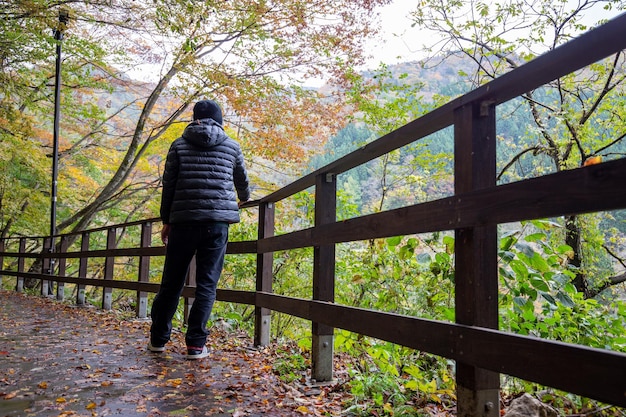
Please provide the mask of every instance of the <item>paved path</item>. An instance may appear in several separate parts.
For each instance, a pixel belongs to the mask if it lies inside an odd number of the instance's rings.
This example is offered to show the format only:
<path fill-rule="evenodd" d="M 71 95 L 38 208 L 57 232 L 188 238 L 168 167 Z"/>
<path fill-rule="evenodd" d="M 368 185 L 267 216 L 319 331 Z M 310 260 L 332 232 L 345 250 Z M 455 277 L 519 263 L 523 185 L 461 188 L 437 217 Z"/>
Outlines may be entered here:
<path fill-rule="evenodd" d="M 215 334 L 209 343 L 212 354 L 207 358 L 195 361 L 185 360 L 182 354 L 182 335 L 178 333 L 165 354 L 154 354 L 146 351 L 148 320 L 124 320 L 118 314 L 91 308 L 74 307 L 48 299 L 0 290 L 0 417 L 27 416 L 233 416 L 284 416 L 323 415 L 312 411 L 311 403 L 304 407 L 273 374 L 267 355 L 250 347 L 249 339 L 232 334 Z"/>

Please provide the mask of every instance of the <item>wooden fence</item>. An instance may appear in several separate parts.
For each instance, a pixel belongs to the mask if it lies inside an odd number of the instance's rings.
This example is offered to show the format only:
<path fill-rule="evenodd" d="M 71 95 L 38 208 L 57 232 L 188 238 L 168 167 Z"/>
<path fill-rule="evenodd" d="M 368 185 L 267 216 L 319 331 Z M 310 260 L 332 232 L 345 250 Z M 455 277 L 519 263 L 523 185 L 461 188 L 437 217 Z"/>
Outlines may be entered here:
<path fill-rule="evenodd" d="M 626 208 L 626 158 L 504 185 L 496 185 L 496 106 L 626 48 L 626 14 L 453 101 L 269 195 L 247 206 L 259 206 L 258 240 L 228 243 L 229 254 L 257 254 L 256 291 L 218 290 L 218 300 L 255 305 L 255 344 L 268 344 L 271 310 L 306 319 L 312 322 L 312 378 L 321 381 L 332 379 L 333 330 L 339 328 L 424 351 L 456 361 L 458 416 L 499 416 L 499 374 L 505 374 L 620 406 L 626 406 L 626 354 L 522 336 L 498 331 L 498 309 L 497 226 L 503 223 Z M 455 324 L 335 304 L 335 244 L 346 242 L 449 230 L 455 230 Z M 59 235 L 61 251 L 28 254 L 29 237 L 19 238 L 17 243 L 6 240 L 0 241 L 0 261 L 4 260 L 1 275 L 17 277 L 18 290 L 24 278 L 40 279 L 46 292 L 50 281 L 77 284 L 77 303 L 83 303 L 85 285 L 104 287 L 103 308 L 111 308 L 111 288 L 134 290 L 138 295 L 138 314 L 145 317 L 147 310 L 147 293 L 158 291 L 158 284 L 148 282 L 150 257 L 164 256 L 164 247 L 151 247 L 149 235 L 155 219 L 81 232 L 81 251 L 67 251 L 67 243 L 77 236 Z M 337 175 L 452 125 L 454 129 L 455 191 L 451 197 L 340 221 L 336 220 L 336 183 Z M 312 299 L 300 299 L 272 293 L 273 252 L 314 247 Z M 315 222 L 313 227 L 275 236 L 275 203 L 313 186 L 315 190 Z M 138 282 L 116 281 L 113 276 L 113 260 L 117 257 L 135 257 L 139 259 Z M 115 248 L 116 231 L 122 227 L 141 227 L 142 242 L 134 248 Z M 89 258 L 105 258 L 103 280 L 86 277 Z M 103 231 L 107 233 L 105 249 L 89 250 L 90 234 Z M 79 258 L 79 277 L 65 276 L 65 261 L 70 258 Z M 24 262 L 29 259 L 42 259 L 42 273 L 28 272 Z M 3 270 L 8 258 L 17 258 L 17 270 Z M 193 285 L 185 288 L 184 296 L 193 298 Z M 38 247 L 51 247 L 52 238 L 48 237 Z M 54 269 L 49 263 L 58 260 Z"/>

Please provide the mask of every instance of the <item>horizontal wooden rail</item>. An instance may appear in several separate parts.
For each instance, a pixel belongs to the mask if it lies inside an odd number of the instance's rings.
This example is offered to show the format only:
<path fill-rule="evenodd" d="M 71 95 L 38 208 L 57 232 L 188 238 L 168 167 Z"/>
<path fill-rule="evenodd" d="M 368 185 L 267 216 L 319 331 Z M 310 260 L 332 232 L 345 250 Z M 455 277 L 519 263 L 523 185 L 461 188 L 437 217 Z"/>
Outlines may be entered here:
<path fill-rule="evenodd" d="M 20 256 L 27 259 L 68 259 L 91 258 L 122 257 L 130 257 L 147 256 L 149 257 L 165 255 L 165 246 L 157 247 L 135 248 L 104 249 L 98 250 L 63 252 L 42 252 L 20 253 L 4 251 L 0 252 L 0 256 Z M 236 242 L 228 242 L 227 254 L 253 254 L 257 253 L 257 241 L 240 241 Z"/>
<path fill-rule="evenodd" d="M 2 275 L 11 276 L 50 281 L 77 284 L 99 287 L 117 288 L 118 289 L 142 291 L 154 293 L 158 292 L 160 285 L 156 283 L 132 281 L 114 280 L 105 280 L 97 278 L 75 277 L 67 276 L 61 277 L 54 275 L 38 273 L 28 272 L 2 271 Z"/>
<path fill-rule="evenodd" d="M 259 240 L 258 245 L 259 253 L 272 252 L 296 248 L 395 236 L 433 232 L 480 225 L 497 224 L 571 214 L 620 209 L 626 207 L 626 192 L 615 192 L 626 184 L 626 158 L 597 165 L 562 172 L 424 203 L 345 220 Z"/>
<path fill-rule="evenodd" d="M 316 322 L 405 346 L 497 372 L 510 375 L 606 402 L 626 407 L 626 354 L 512 334 L 499 331 L 431 320 L 322 302 L 258 292 L 256 296 L 257 305 Z M 562 378 L 572 371 L 576 367 L 576 378 Z"/>
<path fill-rule="evenodd" d="M 124 290 L 141 291 L 152 293 L 157 293 L 161 284 L 148 282 L 116 280 L 106 280 L 95 278 L 86 278 L 65 276 L 61 277 L 55 275 L 27 272 L 2 271 L 2 275 L 9 276 L 20 277 L 57 282 L 86 285 L 98 287 L 104 287 L 115 288 Z M 220 301 L 251 305 L 255 305 L 255 292 L 238 290 L 217 289 L 217 299 Z M 185 286 L 182 295 L 184 297 L 193 298 L 195 294 L 195 287 L 191 286 Z"/>

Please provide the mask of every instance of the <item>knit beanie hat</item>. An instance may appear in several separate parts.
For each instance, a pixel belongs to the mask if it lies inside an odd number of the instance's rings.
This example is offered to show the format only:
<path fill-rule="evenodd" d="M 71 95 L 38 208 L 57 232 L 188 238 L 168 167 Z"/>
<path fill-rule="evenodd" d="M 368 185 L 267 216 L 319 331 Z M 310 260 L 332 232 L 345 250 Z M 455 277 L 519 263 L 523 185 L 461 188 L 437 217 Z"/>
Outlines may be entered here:
<path fill-rule="evenodd" d="M 194 105 L 193 112 L 193 119 L 196 120 L 211 118 L 212 119 L 221 125 L 223 123 L 222 112 L 219 106 L 215 101 L 211 100 L 201 100 Z"/>

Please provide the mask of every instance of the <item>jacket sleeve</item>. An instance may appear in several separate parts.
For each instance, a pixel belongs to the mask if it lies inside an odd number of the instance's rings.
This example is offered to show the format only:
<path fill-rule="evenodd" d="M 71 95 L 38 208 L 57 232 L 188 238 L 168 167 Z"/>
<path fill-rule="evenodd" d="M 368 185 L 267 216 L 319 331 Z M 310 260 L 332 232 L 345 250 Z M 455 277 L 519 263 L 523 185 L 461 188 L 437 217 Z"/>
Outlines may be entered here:
<path fill-rule="evenodd" d="M 234 169 L 233 173 L 233 177 L 235 188 L 237 192 L 238 199 L 241 201 L 248 201 L 250 198 L 251 191 L 250 193 L 249 181 L 242 152 L 239 146 L 237 146 L 237 155 Z"/>
<path fill-rule="evenodd" d="M 163 224 L 169 224 L 170 220 L 171 207 L 173 202 L 179 170 L 179 164 L 178 155 L 175 146 L 175 141 L 170 147 L 167 155 L 163 177 L 163 185 L 160 212 L 160 216 Z"/>

